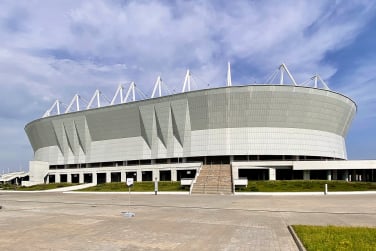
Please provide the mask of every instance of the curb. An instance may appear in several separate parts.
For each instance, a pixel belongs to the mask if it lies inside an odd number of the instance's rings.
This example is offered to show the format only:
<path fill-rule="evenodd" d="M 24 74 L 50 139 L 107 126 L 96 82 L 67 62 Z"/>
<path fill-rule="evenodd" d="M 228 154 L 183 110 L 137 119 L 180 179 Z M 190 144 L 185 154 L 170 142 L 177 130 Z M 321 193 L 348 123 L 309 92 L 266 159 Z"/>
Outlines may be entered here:
<path fill-rule="evenodd" d="M 91 191 L 67 191 L 62 193 L 67 194 L 96 194 L 103 195 L 107 194 L 116 195 L 127 195 L 129 194 L 128 190 L 127 192 L 109 192 Z M 164 191 L 160 192 L 159 190 L 158 195 L 189 195 L 189 192 L 167 192 L 169 191 L 163 192 Z M 131 194 L 134 195 L 155 195 L 155 192 L 138 192 L 132 191 Z"/>
<path fill-rule="evenodd" d="M 287 227 L 294 240 L 294 241 L 296 244 L 299 250 L 300 251 L 306 251 L 305 247 L 304 246 L 295 232 L 292 226 L 290 225 L 287 226 Z"/>
<path fill-rule="evenodd" d="M 329 192 L 326 194 L 323 192 L 235 192 L 234 195 L 239 196 L 263 196 L 267 195 L 278 196 L 289 196 L 310 195 L 315 196 L 324 195 L 328 196 L 333 195 L 363 195 L 376 194 L 376 191 L 347 191 L 345 192 Z"/>

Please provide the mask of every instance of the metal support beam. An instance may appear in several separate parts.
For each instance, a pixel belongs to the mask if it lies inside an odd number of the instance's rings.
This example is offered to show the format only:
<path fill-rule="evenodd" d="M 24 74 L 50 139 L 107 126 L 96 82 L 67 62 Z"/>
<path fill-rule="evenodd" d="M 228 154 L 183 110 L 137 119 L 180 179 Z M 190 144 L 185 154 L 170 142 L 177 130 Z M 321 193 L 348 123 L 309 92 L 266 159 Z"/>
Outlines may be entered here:
<path fill-rule="evenodd" d="M 160 76 L 158 76 L 156 81 L 154 87 L 151 97 L 152 98 L 154 98 L 156 90 L 158 89 L 159 98 L 160 97 L 162 96 L 161 89 L 162 80 Z"/>
<path fill-rule="evenodd" d="M 191 89 L 191 77 L 190 70 L 188 69 L 186 74 L 183 86 L 182 92 L 186 92 L 186 88 L 187 88 L 189 92 Z"/>
<path fill-rule="evenodd" d="M 72 107 L 75 102 L 76 102 L 76 111 L 79 111 L 80 110 L 79 101 L 79 96 L 80 95 L 76 94 L 75 95 L 69 104 L 65 111 L 65 113 L 66 113 L 70 112 Z"/>
<path fill-rule="evenodd" d="M 44 113 L 43 117 L 47 117 L 51 115 L 51 111 L 52 112 L 54 108 L 56 108 L 57 114 L 58 115 L 60 115 L 60 101 L 57 99 L 56 99 L 52 106 Z"/>
<path fill-rule="evenodd" d="M 296 87 L 297 85 L 297 84 L 294 78 L 290 72 L 285 64 L 283 64 L 285 63 L 281 64 L 279 68 L 280 72 L 280 85 L 281 85 L 285 84 L 283 83 L 284 81 L 283 76 L 284 78 L 283 72 L 285 71 L 288 75 L 290 79 Z"/>
<path fill-rule="evenodd" d="M 227 86 L 232 86 L 231 73 L 231 67 L 230 62 L 228 62 L 227 77 Z"/>
<path fill-rule="evenodd" d="M 132 92 L 132 101 L 135 101 L 135 82 L 131 82 L 131 83 L 128 89 L 125 97 L 122 103 L 128 102 L 127 101 L 127 100 L 131 92 Z"/>
<path fill-rule="evenodd" d="M 123 103 L 123 90 L 124 88 L 122 84 L 119 84 L 118 88 L 117 89 L 113 98 L 112 99 L 110 104 L 112 105 L 115 104 L 116 99 L 119 94 L 120 96 L 120 102 Z"/>
<path fill-rule="evenodd" d="M 97 106 L 98 108 L 101 107 L 100 103 L 100 99 L 99 97 L 101 92 L 97 89 L 94 94 L 90 100 L 88 105 L 87 105 L 86 109 L 90 109 L 95 99 L 97 99 Z"/>
<path fill-rule="evenodd" d="M 321 84 L 325 90 L 330 90 L 330 89 L 326 83 L 320 76 L 321 75 L 315 74 L 314 76 L 309 79 L 305 81 L 300 85 L 305 86 L 309 86 L 309 84 L 310 84 L 312 80 L 313 82 L 313 87 L 315 88 L 319 88 L 319 83 L 321 83 Z"/>

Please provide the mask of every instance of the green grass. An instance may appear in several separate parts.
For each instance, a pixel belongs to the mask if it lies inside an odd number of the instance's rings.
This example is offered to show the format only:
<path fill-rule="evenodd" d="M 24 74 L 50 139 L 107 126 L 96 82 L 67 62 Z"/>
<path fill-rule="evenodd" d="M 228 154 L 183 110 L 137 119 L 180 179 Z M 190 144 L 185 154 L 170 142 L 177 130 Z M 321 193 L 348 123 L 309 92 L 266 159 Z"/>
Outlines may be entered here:
<path fill-rule="evenodd" d="M 115 183 L 106 183 L 100 184 L 96 186 L 87 188 L 80 190 L 81 191 L 94 191 L 111 192 L 115 191 L 116 192 L 123 192 L 128 191 L 128 187 L 123 183 L 117 182 Z M 158 191 L 189 191 L 189 188 L 185 188 L 180 186 L 180 182 L 162 181 L 158 182 Z M 135 182 L 133 186 L 131 187 L 131 191 L 146 192 L 153 192 L 154 190 L 154 182 Z"/>
<path fill-rule="evenodd" d="M 1 188 L 5 190 L 12 190 L 25 191 L 29 191 L 48 190 L 53 189 L 70 186 L 76 185 L 78 184 L 66 183 L 54 183 L 50 184 L 41 184 L 28 187 L 16 186 L 17 185 L 8 184 L 4 184 L 0 185 L 0 189 Z"/>
<path fill-rule="evenodd" d="M 294 225 L 293 228 L 296 233 L 305 247 L 308 251 L 319 250 L 334 250 L 338 251 L 353 250 L 368 250 L 366 251 L 376 250 L 376 228 L 358 227 L 349 227 L 327 226 L 314 226 L 298 225 Z"/>
<path fill-rule="evenodd" d="M 341 191 L 376 191 L 376 183 L 368 182 L 354 182 L 338 181 L 316 180 L 290 180 L 288 181 L 248 181 L 248 187 L 241 187 L 236 189 L 237 192 L 324 192 L 324 185 L 328 184 L 328 192 Z"/>

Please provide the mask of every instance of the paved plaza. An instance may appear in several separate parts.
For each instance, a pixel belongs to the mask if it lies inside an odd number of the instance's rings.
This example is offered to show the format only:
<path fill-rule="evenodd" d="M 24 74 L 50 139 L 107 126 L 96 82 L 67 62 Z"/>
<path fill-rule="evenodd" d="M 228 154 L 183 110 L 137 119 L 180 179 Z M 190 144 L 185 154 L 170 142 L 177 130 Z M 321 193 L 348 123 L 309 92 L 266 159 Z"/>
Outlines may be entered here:
<path fill-rule="evenodd" d="M 25 192 L 21 193 L 0 191 L 0 250 L 298 250 L 287 228 L 291 224 L 339 225 L 358 226 L 376 226 L 376 194 L 352 195 L 297 195 L 289 196 L 269 195 L 255 196 L 185 195 L 131 195 L 131 211 L 137 215 L 132 218 L 127 218 L 121 213 L 128 210 L 128 194 L 45 193 Z"/>

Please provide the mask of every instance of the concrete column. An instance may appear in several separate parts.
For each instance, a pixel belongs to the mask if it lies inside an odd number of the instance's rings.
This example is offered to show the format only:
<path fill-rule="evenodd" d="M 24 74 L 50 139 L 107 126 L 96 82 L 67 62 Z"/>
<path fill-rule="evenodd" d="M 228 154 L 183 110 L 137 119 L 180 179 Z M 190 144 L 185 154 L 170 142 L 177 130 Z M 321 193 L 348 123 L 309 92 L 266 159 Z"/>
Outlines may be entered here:
<path fill-rule="evenodd" d="M 84 174 L 82 173 L 77 174 L 79 175 L 79 183 L 82 184 L 84 183 Z"/>
<path fill-rule="evenodd" d="M 234 160 L 234 156 L 232 154 L 230 157 L 230 165 Z"/>
<path fill-rule="evenodd" d="M 137 182 L 141 182 L 142 180 L 142 171 L 140 170 L 135 171 L 137 172 Z"/>
<path fill-rule="evenodd" d="M 348 170 L 345 170 L 345 171 L 342 178 L 344 180 L 349 181 L 348 172 Z"/>
<path fill-rule="evenodd" d="M 327 180 L 329 181 L 333 180 L 332 179 L 331 171 L 329 169 L 327 172 Z"/>
<path fill-rule="evenodd" d="M 171 169 L 171 181 L 177 181 L 177 170 L 175 169 Z"/>
<path fill-rule="evenodd" d="M 111 172 L 106 172 L 106 183 L 111 183 Z"/>
<path fill-rule="evenodd" d="M 303 170 L 303 179 L 306 180 L 310 180 L 310 171 L 308 170 Z"/>
<path fill-rule="evenodd" d="M 232 171 L 232 175 L 233 179 L 239 179 L 239 169 L 234 167 L 234 166 L 231 167 Z"/>
<path fill-rule="evenodd" d="M 333 180 L 338 180 L 338 175 L 337 170 L 333 170 Z"/>
<path fill-rule="evenodd" d="M 67 183 L 71 183 L 72 181 L 72 175 L 73 174 L 69 173 L 67 175 Z"/>
<path fill-rule="evenodd" d="M 97 174 L 98 173 L 94 172 L 92 174 L 92 182 L 95 184 L 97 184 Z"/>
<path fill-rule="evenodd" d="M 60 183 L 60 174 L 55 174 L 55 183 Z"/>
<path fill-rule="evenodd" d="M 125 183 L 126 181 L 126 172 L 125 171 L 121 171 L 121 182 Z"/>
<path fill-rule="evenodd" d="M 49 175 L 47 175 L 46 178 L 46 184 L 49 184 Z M 16 182 L 18 186 L 18 182 L 16 178 Z"/>
<path fill-rule="evenodd" d="M 157 179 L 159 182 L 160 178 L 159 171 L 158 169 L 153 169 L 152 173 L 153 171 L 153 180 Z"/>
<path fill-rule="evenodd" d="M 269 180 L 276 180 L 276 168 L 269 168 Z"/>

